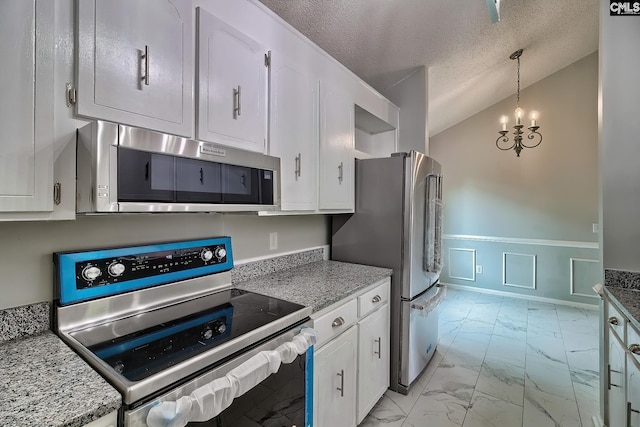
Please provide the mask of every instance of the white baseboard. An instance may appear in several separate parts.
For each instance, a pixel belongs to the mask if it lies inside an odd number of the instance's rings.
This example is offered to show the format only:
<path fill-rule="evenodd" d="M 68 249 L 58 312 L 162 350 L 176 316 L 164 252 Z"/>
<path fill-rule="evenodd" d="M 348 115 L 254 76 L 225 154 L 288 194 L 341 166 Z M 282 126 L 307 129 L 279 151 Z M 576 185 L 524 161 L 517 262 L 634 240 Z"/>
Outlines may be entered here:
<path fill-rule="evenodd" d="M 606 427 L 603 422 L 599 415 L 597 415 L 592 417 L 592 420 L 594 427 Z"/>
<path fill-rule="evenodd" d="M 514 298 L 555 304 L 587 309 L 598 310 L 599 306 L 583 303 L 561 300 L 536 296 L 519 294 L 503 291 L 489 289 L 479 288 L 471 286 L 462 285 L 445 283 L 446 282 L 440 282 L 441 284 L 454 289 L 476 292 L 501 296 L 505 296 Z"/>

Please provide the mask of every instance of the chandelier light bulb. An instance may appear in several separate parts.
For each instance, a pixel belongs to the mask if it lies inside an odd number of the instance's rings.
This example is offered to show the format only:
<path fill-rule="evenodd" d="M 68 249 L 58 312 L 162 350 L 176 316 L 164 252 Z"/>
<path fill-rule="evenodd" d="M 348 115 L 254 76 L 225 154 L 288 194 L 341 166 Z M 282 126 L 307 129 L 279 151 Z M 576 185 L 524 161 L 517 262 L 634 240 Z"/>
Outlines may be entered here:
<path fill-rule="evenodd" d="M 502 125 L 502 130 L 505 131 L 507 130 L 507 128 L 506 126 L 508 122 L 508 117 L 506 115 L 502 115 L 504 116 L 501 116 L 500 122 Z"/>
<path fill-rule="evenodd" d="M 515 111 L 516 125 L 520 125 L 521 124 L 521 120 L 524 112 L 523 111 L 520 107 L 517 107 Z"/>
<path fill-rule="evenodd" d="M 530 116 L 531 122 L 531 127 L 536 126 L 537 113 L 535 111 L 533 112 L 532 112 Z"/>

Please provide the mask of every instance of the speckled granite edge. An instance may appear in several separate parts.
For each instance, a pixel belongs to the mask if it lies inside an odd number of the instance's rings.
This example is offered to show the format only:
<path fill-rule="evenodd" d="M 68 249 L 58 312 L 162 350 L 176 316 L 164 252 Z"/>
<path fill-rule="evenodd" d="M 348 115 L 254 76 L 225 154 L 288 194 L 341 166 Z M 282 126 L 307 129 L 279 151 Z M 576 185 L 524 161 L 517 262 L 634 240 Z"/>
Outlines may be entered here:
<path fill-rule="evenodd" d="M 632 325 L 638 330 L 640 330 L 640 290 L 636 289 L 632 289 L 613 286 L 605 286 L 605 294 L 615 307 L 619 309 L 629 320 Z"/>
<path fill-rule="evenodd" d="M 640 272 L 628 271 L 609 269 L 605 269 L 604 276 L 605 286 L 609 286 L 630 289 L 640 289 Z"/>
<path fill-rule="evenodd" d="M 35 426 L 80 427 L 118 409 L 122 402 L 122 396 L 57 336 L 51 330 L 40 334 L 7 342 L 0 346 L 0 397 L 0 426 Z"/>
<path fill-rule="evenodd" d="M 49 302 L 43 302 L 34 304 L 11 308 L 0 310 L 0 343 L 17 338 L 37 334 L 43 331 L 50 329 L 50 319 L 51 307 Z"/>
<path fill-rule="evenodd" d="M 318 261 L 323 260 L 324 248 L 317 248 L 306 251 L 285 255 L 237 266 L 231 271 L 232 284 L 248 280 L 264 275 Z"/>

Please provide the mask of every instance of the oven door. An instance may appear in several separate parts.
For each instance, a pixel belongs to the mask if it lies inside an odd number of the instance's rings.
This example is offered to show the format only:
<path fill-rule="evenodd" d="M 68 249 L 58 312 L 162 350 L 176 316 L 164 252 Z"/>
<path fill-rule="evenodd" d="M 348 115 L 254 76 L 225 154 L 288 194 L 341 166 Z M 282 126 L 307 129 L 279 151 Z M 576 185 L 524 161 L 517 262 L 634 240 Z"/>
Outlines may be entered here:
<path fill-rule="evenodd" d="M 279 370 L 245 393 L 234 400 L 231 405 L 210 420 L 201 422 L 189 422 L 186 426 L 221 427 L 244 425 L 261 426 L 284 426 L 311 427 L 313 416 L 312 392 L 313 388 L 313 346 L 289 364 L 282 364 Z M 148 427 L 147 419 L 150 409 L 159 403 L 175 401 L 218 378 L 222 377 L 261 351 L 273 350 L 280 345 L 291 340 L 304 326 L 312 326 L 309 322 L 301 326 L 298 326 L 250 350 L 239 355 L 192 380 L 181 385 L 151 401 L 146 402 L 140 406 L 130 405 L 136 409 L 124 409 L 124 427 Z"/>

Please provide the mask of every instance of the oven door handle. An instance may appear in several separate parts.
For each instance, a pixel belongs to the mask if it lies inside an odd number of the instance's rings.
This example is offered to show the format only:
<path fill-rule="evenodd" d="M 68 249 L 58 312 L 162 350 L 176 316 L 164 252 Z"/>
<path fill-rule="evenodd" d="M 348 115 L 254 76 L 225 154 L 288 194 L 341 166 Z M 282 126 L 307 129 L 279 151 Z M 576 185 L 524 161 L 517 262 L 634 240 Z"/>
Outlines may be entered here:
<path fill-rule="evenodd" d="M 305 353 L 317 341 L 317 333 L 314 329 L 305 327 L 291 340 L 280 345 L 273 350 L 260 352 L 226 374 L 198 388 L 188 395 L 182 397 L 175 401 L 166 401 L 153 406 L 148 413 L 146 421 L 149 427 L 182 427 L 192 421 L 196 422 L 207 421 L 213 418 L 230 406 L 234 399 L 244 394 L 272 374 L 278 371 L 282 363 L 291 363 L 301 354 Z"/>

